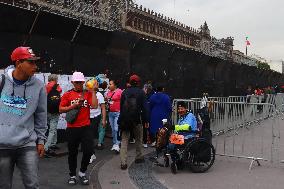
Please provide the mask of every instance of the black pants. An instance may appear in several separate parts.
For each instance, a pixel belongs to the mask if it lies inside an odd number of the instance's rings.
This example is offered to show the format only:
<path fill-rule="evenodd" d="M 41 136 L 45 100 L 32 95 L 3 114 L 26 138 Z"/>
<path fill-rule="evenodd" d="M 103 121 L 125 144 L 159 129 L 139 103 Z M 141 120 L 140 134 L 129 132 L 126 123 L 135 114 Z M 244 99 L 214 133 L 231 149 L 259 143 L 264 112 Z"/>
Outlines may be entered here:
<path fill-rule="evenodd" d="M 84 173 L 85 173 L 89 164 L 90 157 L 92 156 L 93 152 L 93 133 L 90 126 L 83 126 L 85 127 L 73 128 L 67 128 L 67 133 L 68 147 L 69 154 L 68 157 L 68 161 L 70 173 L 69 172 L 70 176 L 76 176 L 77 163 L 77 159 L 79 144 L 81 143 L 83 154 L 83 156 L 81 162 L 81 166 L 80 171 Z"/>
<path fill-rule="evenodd" d="M 145 128 L 143 125 L 143 144 L 147 144 L 148 140 L 149 130 L 149 128 Z"/>
<path fill-rule="evenodd" d="M 93 136 L 96 138 L 98 138 L 98 131 L 99 125 L 102 117 L 100 114 L 99 116 L 92 118 L 91 119 L 91 127 L 93 131 Z"/>
<path fill-rule="evenodd" d="M 156 136 L 158 135 L 156 134 L 149 133 L 149 135 L 151 143 L 155 142 L 157 138 Z"/>
<path fill-rule="evenodd" d="M 135 139 L 134 133 L 133 130 L 130 130 L 130 136 L 129 140 L 133 141 L 131 140 Z"/>

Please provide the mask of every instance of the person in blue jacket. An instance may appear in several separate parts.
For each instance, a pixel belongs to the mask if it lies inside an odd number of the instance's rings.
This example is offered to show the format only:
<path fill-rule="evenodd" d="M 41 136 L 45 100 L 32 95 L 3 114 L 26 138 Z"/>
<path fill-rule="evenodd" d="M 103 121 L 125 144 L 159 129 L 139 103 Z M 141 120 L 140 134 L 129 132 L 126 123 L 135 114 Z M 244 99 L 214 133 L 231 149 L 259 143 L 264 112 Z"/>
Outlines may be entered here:
<path fill-rule="evenodd" d="M 158 129 L 163 127 L 162 119 L 169 119 L 172 110 L 170 98 L 168 95 L 164 93 L 164 87 L 158 87 L 157 90 L 157 92 L 151 96 L 149 101 L 150 103 L 150 134 L 152 143 L 151 146 L 155 146 L 155 141 L 154 143 L 156 136 L 155 138 L 157 131 L 158 133 Z"/>
<path fill-rule="evenodd" d="M 183 135 L 184 137 L 184 139 L 188 139 L 193 138 L 198 130 L 197 126 L 197 122 L 196 118 L 192 113 L 188 111 L 187 106 L 185 102 L 182 101 L 178 103 L 178 113 L 180 117 L 177 124 L 173 126 L 174 131 L 178 133 L 179 135 Z M 169 143 L 168 145 L 168 149 L 169 151 L 173 151 L 175 149 L 176 145 L 177 144 Z"/>
<path fill-rule="evenodd" d="M 186 139 L 193 137 L 194 135 L 198 130 L 197 126 L 197 122 L 196 117 L 192 113 L 187 110 L 187 107 L 185 102 L 179 102 L 178 105 L 178 113 L 180 116 L 180 117 L 176 126 L 175 124 L 175 131 L 180 133 L 185 136 L 185 140 Z"/>

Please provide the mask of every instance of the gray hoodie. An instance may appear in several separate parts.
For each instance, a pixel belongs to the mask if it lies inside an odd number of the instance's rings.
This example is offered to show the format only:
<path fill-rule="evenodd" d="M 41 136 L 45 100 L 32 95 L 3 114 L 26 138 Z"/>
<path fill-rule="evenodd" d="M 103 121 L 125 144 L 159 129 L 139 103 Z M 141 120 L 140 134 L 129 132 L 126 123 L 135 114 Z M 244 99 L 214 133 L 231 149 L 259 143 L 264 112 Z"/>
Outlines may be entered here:
<path fill-rule="evenodd" d="M 13 82 L 12 73 L 13 69 L 9 69 L 5 76 L 5 84 L 1 94 L 0 105 L 0 149 L 11 149 L 24 147 L 31 146 L 36 146 L 36 144 L 44 144 L 46 138 L 45 133 L 47 129 L 47 100 L 46 91 L 43 83 L 35 77 L 33 76 L 22 85 L 18 85 Z"/>

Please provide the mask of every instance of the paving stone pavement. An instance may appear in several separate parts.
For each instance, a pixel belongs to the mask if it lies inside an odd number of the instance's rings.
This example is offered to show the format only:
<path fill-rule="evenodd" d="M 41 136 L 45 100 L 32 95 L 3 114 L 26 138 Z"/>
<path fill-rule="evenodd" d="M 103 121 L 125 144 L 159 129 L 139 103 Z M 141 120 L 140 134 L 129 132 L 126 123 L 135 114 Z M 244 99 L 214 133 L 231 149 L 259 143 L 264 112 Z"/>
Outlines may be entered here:
<path fill-rule="evenodd" d="M 129 175 L 132 180 L 138 188 L 143 189 L 167 189 L 167 187 L 166 187 L 159 182 L 152 172 L 153 166 L 154 166 L 152 161 L 150 161 L 150 158 L 155 156 L 155 152 L 153 152 L 146 155 L 145 156 L 145 163 L 139 164 L 132 163 L 128 170 L 129 171 Z"/>
<path fill-rule="evenodd" d="M 68 177 L 69 179 L 69 174 L 67 156 L 61 156 L 63 157 L 44 158 L 40 160 L 39 168 L 40 182 L 40 189 L 66 189 L 71 187 L 67 183 Z M 92 188 L 100 189 L 99 181 L 98 180 L 97 173 L 101 165 L 111 157 L 115 154 L 110 151 L 111 147 L 111 139 L 106 139 L 106 146 L 104 150 L 96 150 L 96 156 L 97 158 L 88 168 L 87 174 L 90 175 L 90 186 L 83 186 L 79 184 L 72 186 L 72 189 L 94 189 Z M 24 189 L 18 169 L 15 169 L 13 181 L 13 189 Z M 80 167 L 80 163 L 82 155 L 81 151 L 78 156 L 78 167 Z M 61 148 L 67 148 L 65 143 L 61 144 Z"/>
<path fill-rule="evenodd" d="M 87 186 L 76 185 L 71 189 L 102 189 L 183 189 L 247 189 L 283 189 L 284 183 L 283 174 L 284 176 L 284 164 L 273 164 L 261 161 L 261 166 L 254 165 L 251 173 L 248 169 L 251 160 L 216 156 L 215 162 L 213 166 L 208 172 L 200 174 L 194 173 L 187 169 L 179 171 L 175 175 L 171 173 L 170 168 L 159 167 L 154 165 L 149 159 L 155 155 L 154 148 L 144 149 L 145 159 L 145 163 L 139 164 L 134 164 L 135 152 L 134 145 L 129 144 L 128 162 L 129 168 L 123 172 L 120 168 L 120 157 L 110 151 L 111 145 L 111 140 L 107 139 L 109 145 L 102 151 L 96 151 L 97 159 L 89 168 L 89 172 L 91 175 L 91 184 Z M 66 182 L 68 178 L 68 171 L 67 156 L 57 158 L 41 159 L 40 164 L 40 177 L 41 189 L 61 189 L 70 188 Z M 247 142 L 257 145 L 260 140 L 256 137 L 251 136 L 258 136 L 261 130 L 264 135 L 264 143 L 271 143 L 271 138 L 265 138 L 271 135 L 271 125 L 268 120 L 262 128 L 257 127 L 248 134 L 245 131 L 243 136 L 249 136 Z M 16 170 L 14 180 L 14 189 L 20 189 L 24 188 L 21 182 L 18 171 Z M 284 147 L 283 142 L 280 137 L 277 147 L 283 151 Z M 282 119 L 279 130 L 283 134 L 284 123 Z M 279 156 L 284 158 L 283 153 L 280 153 Z M 81 156 L 81 152 L 78 159 L 79 162 Z"/>

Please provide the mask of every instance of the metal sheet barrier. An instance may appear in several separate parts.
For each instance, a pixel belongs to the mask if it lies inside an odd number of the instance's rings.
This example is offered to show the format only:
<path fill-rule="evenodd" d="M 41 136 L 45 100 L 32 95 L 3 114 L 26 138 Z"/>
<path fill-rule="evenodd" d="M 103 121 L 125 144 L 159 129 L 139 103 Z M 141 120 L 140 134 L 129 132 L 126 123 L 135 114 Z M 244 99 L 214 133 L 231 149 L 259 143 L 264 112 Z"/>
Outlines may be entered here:
<path fill-rule="evenodd" d="M 249 169 L 250 171 L 255 161 L 259 166 L 261 161 L 265 161 L 277 166 L 280 162 L 284 162 L 284 149 L 284 142 L 281 138 L 281 133 L 284 132 L 284 94 L 276 94 L 278 95 L 255 96 L 255 95 L 244 97 L 214 97 L 209 98 L 208 106 L 210 106 L 210 117 L 211 129 L 213 133 L 213 145 L 215 146 L 217 155 L 229 157 L 249 159 L 250 161 Z M 178 102 L 183 101 L 187 103 L 190 110 L 194 113 L 201 107 L 201 99 L 196 98 L 194 99 L 175 99 L 173 102 L 173 109 L 172 120 L 173 124 L 176 124 L 178 119 L 177 108 Z"/>

